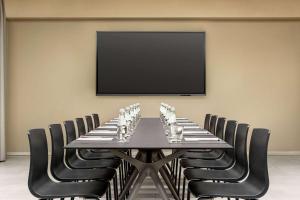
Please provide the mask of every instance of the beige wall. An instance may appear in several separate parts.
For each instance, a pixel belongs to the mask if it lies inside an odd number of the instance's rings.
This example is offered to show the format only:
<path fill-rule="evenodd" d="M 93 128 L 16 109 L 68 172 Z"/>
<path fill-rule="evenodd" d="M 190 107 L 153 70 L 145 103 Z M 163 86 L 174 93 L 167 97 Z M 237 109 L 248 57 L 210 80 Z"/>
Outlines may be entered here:
<path fill-rule="evenodd" d="M 95 18 L 286 18 L 300 18 L 300 0 L 5 0 L 6 5 L 7 15 L 10 18 Z"/>
<path fill-rule="evenodd" d="M 270 144 L 270 150 L 274 151 L 289 150 L 300 150 L 300 123 L 298 122 L 300 115 L 300 22 L 240 21 L 162 20 L 100 20 L 84 21 L 76 20 L 66 21 L 10 20 L 8 24 L 7 110 L 7 147 L 9 152 L 20 151 L 28 151 L 28 145 L 26 133 L 29 128 L 41 127 L 46 128 L 51 123 L 59 122 L 95 112 L 100 113 L 101 119 L 108 120 L 117 114 L 119 108 L 134 102 L 141 102 L 143 116 L 158 116 L 159 103 L 163 101 L 176 106 L 178 115 L 187 117 L 202 124 L 205 113 L 212 113 L 242 122 L 250 123 L 254 127 L 265 127 L 271 129 L 272 133 Z M 95 74 L 96 32 L 101 30 L 115 30 L 206 31 L 207 37 L 207 96 L 195 97 L 166 97 L 162 96 L 144 97 L 95 97 Z"/>

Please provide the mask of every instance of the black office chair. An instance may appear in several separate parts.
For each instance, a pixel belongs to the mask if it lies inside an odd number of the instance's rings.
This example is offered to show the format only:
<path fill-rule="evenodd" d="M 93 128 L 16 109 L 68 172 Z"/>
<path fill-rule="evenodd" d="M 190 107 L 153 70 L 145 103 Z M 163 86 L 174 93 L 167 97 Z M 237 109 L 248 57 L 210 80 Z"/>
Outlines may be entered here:
<path fill-rule="evenodd" d="M 223 154 L 223 151 L 218 150 L 204 149 L 192 149 L 194 150 L 190 150 L 183 155 L 182 154 L 181 159 L 192 158 L 214 159 L 220 158 Z M 178 192 L 180 189 L 180 184 L 182 168 L 182 165 L 178 163 L 178 159 L 175 159 L 174 164 L 172 163 L 174 167 L 172 169 L 174 168 L 174 170 L 172 170 L 172 175 L 173 175 L 175 179 L 175 183 L 176 185 L 178 181 Z M 217 115 L 213 115 L 210 120 L 210 125 L 209 129 L 211 133 L 215 135 L 216 133 L 216 124 L 218 119 Z M 219 124 L 219 128 L 218 133 L 219 135 L 223 135 L 224 129 L 224 125 L 226 120 L 225 118 L 221 118 L 221 122 Z M 178 166 L 179 164 L 179 176 L 178 173 Z M 223 125 L 223 129 L 222 127 Z"/>
<path fill-rule="evenodd" d="M 110 168 L 87 169 L 71 169 L 65 166 L 64 161 L 64 144 L 63 133 L 62 129 L 61 124 L 51 124 L 49 127 L 52 143 L 52 152 L 50 170 L 54 178 L 60 181 L 67 181 L 90 180 L 96 180 L 109 181 L 113 179 L 114 191 L 114 196 L 118 195 L 117 181 L 117 177 L 114 169 Z M 108 195 L 110 192 L 108 190 Z"/>
<path fill-rule="evenodd" d="M 194 159 L 183 159 L 179 162 L 183 168 L 201 168 L 222 169 L 226 169 L 232 166 L 234 162 L 234 150 L 232 149 L 226 149 L 223 155 L 218 159 L 214 160 Z M 227 123 L 225 133 L 225 141 L 229 144 L 233 146 L 234 146 L 234 139 L 237 122 L 233 120 L 228 120 Z"/>
<path fill-rule="evenodd" d="M 97 168 L 99 167 L 98 161 L 96 160 L 82 160 L 77 157 L 75 149 L 67 149 L 66 152 L 66 156 L 65 160 L 68 167 L 75 169 Z M 102 160 L 102 164 L 100 166 L 105 167 L 110 166 L 115 169 L 119 168 L 119 181 L 121 185 L 119 186 L 122 188 L 124 184 L 125 177 L 126 171 L 124 168 L 125 165 L 124 165 L 123 161 L 116 157 L 112 157 L 115 159 L 100 159 Z M 64 122 L 65 129 L 67 137 L 67 144 L 68 144 L 74 140 L 76 140 L 75 126 L 73 121 L 72 120 L 68 120 Z M 92 154 L 104 158 L 107 157 L 107 158 L 111 158 L 111 156 L 113 156 L 109 150 L 105 149 L 95 149 L 98 151 Z"/>
<path fill-rule="evenodd" d="M 224 133 L 226 118 L 222 117 L 220 119 L 219 117 L 217 122 L 216 129 L 216 136 L 221 139 L 224 139 Z"/>
<path fill-rule="evenodd" d="M 108 187 L 108 182 L 104 181 L 100 181 L 80 182 L 81 183 L 73 182 L 55 182 L 50 179 L 47 171 L 48 165 L 48 151 L 46 135 L 44 129 L 30 129 L 28 135 L 30 147 L 30 165 L 28 182 L 28 186 L 31 193 L 36 197 L 40 199 L 67 198 L 81 197 L 86 198 L 94 198 L 98 199 L 104 195 Z"/>
<path fill-rule="evenodd" d="M 105 158 L 116 158 L 114 155 L 107 150 L 101 150 L 85 149 L 81 149 L 77 151 L 79 152 L 77 153 L 81 156 L 80 157 L 86 160 L 95 160 Z M 83 118 L 76 118 L 77 129 L 78 131 L 78 135 L 81 136 L 86 134 L 86 130 Z M 91 122 L 90 120 L 89 124 Z M 91 121 L 91 118 L 90 119 Z"/>
<path fill-rule="evenodd" d="M 188 158 L 201 159 L 205 159 L 212 160 L 220 158 L 223 155 L 224 151 L 222 150 L 201 151 L 200 151 L 191 150 L 187 152 L 180 158 Z M 216 132 L 216 136 L 220 138 L 220 139 L 224 139 L 224 130 L 225 126 L 226 118 L 219 118 L 217 123 Z"/>
<path fill-rule="evenodd" d="M 213 134 L 215 135 L 216 133 L 216 126 L 218 118 L 218 116 L 216 115 L 211 116 L 211 114 L 206 114 L 205 118 L 204 127 L 206 127 L 205 129 L 209 131 Z M 193 152 L 209 152 L 213 150 L 210 149 L 194 149 L 189 151 Z"/>
<path fill-rule="evenodd" d="M 269 186 L 269 182 L 268 169 L 267 159 L 268 143 L 270 135 L 269 130 L 265 129 L 254 129 L 253 132 L 250 145 L 249 162 L 249 174 L 247 178 L 243 182 L 233 183 L 217 183 L 197 181 L 193 181 L 189 182 L 188 187 L 191 193 L 198 198 L 210 198 L 223 197 L 239 199 L 258 199 L 265 195 L 268 190 Z"/>
<path fill-rule="evenodd" d="M 204 129 L 209 130 L 209 126 L 211 117 L 211 114 L 206 114 L 204 122 Z"/>
<path fill-rule="evenodd" d="M 215 181 L 234 182 L 240 181 L 246 177 L 248 173 L 247 148 L 247 138 L 248 134 L 249 126 L 248 124 L 239 124 L 237 128 L 234 151 L 236 160 L 234 164 L 230 169 L 224 170 L 207 170 L 199 168 L 189 168 L 184 171 L 183 187 L 182 194 L 182 199 L 184 199 L 185 188 L 186 180 L 211 180 Z"/>
<path fill-rule="evenodd" d="M 237 128 L 235 143 L 234 151 L 236 160 L 232 168 L 231 168 L 227 170 L 206 170 L 199 168 L 191 168 L 184 170 L 184 174 L 188 181 L 189 180 L 208 180 L 227 181 L 225 182 L 230 181 L 229 182 L 242 180 L 246 176 L 248 172 L 247 149 L 247 137 L 249 128 L 249 124 L 239 124 Z"/>
<path fill-rule="evenodd" d="M 95 128 L 99 127 L 100 126 L 100 122 L 99 115 L 95 113 L 93 114 L 92 115 L 93 119 Z"/>
<path fill-rule="evenodd" d="M 215 135 L 216 133 L 216 126 L 218 118 L 218 116 L 217 115 L 213 115 L 210 120 L 209 131 L 213 134 Z"/>
<path fill-rule="evenodd" d="M 92 131 L 94 128 L 92 118 L 92 117 L 88 115 L 86 116 L 85 117 L 87 125 L 88 132 Z"/>
<path fill-rule="evenodd" d="M 77 125 L 78 135 L 79 137 L 86 134 L 86 130 L 83 118 L 75 118 L 76 123 Z"/>
<path fill-rule="evenodd" d="M 78 158 L 76 154 L 76 150 L 74 149 L 67 149 L 66 152 L 66 163 L 70 168 L 77 169 L 98 168 L 102 168 L 104 167 L 117 169 L 120 164 L 120 160 L 118 159 L 111 159 L 111 156 L 114 156 L 108 152 L 108 155 L 103 153 L 102 152 L 98 153 L 101 158 L 102 159 L 87 160 L 83 160 Z M 73 121 L 69 120 L 64 122 L 65 129 L 67 137 L 67 144 L 68 144 L 74 140 L 76 140 L 75 126 Z M 108 157 L 110 158 L 106 158 L 106 156 Z"/>

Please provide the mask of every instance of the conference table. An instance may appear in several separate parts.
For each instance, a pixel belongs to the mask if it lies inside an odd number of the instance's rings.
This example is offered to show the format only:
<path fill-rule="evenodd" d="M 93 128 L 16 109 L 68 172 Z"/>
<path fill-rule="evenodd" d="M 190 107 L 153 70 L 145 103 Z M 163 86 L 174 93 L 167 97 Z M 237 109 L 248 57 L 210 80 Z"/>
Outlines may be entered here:
<path fill-rule="evenodd" d="M 170 142 L 167 138 L 163 124 L 159 118 L 141 118 L 138 123 L 131 137 L 125 142 L 120 142 L 111 134 L 96 130 L 109 130 L 115 128 L 110 125 L 115 122 L 107 123 L 107 126 L 101 126 L 65 146 L 65 148 L 86 149 L 110 149 L 111 152 L 120 158 L 130 163 L 132 169 L 130 174 L 126 181 L 125 185 L 119 195 L 119 199 L 123 199 L 129 193 L 128 199 L 133 200 L 141 187 L 143 182 L 146 177 L 151 177 L 158 191 L 163 199 L 169 199 L 163 183 L 159 175 L 159 173 L 168 187 L 174 199 L 179 200 L 180 198 L 177 192 L 173 179 L 169 163 L 175 159 L 180 157 L 187 151 L 193 149 L 229 149 L 233 147 L 226 142 L 198 126 L 184 126 L 183 138 L 181 142 Z M 192 124 L 188 119 L 182 118 L 178 118 L 179 124 Z M 132 156 L 123 150 L 130 150 L 135 148 L 137 152 L 136 156 Z M 164 154 L 163 150 L 173 150 L 167 155 Z"/>

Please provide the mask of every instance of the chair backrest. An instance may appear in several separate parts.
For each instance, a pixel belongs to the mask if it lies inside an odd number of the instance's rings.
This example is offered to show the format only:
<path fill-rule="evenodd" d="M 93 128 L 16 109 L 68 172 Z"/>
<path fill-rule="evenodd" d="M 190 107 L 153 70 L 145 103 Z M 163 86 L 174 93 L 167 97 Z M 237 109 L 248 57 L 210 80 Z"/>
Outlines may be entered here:
<path fill-rule="evenodd" d="M 68 144 L 74 140 L 76 140 L 76 134 L 74 122 L 75 121 L 69 120 L 65 121 L 64 120 L 64 124 L 66 133 L 67 144 Z"/>
<path fill-rule="evenodd" d="M 249 126 L 248 124 L 238 124 L 236 134 L 235 145 L 234 150 L 235 148 L 235 152 L 236 164 L 237 164 L 244 169 L 246 173 L 248 170 L 247 150 L 247 141 Z"/>
<path fill-rule="evenodd" d="M 48 164 L 48 152 L 47 141 L 45 131 L 44 129 L 30 129 L 28 135 L 29 142 L 30 148 L 30 165 L 28 182 L 28 186 L 31 193 L 36 196 L 41 196 L 36 191 L 39 186 L 46 181 L 50 180 L 47 172 Z"/>
<path fill-rule="evenodd" d="M 95 113 L 93 114 L 92 115 L 93 119 L 95 128 L 99 127 L 100 125 L 99 115 Z"/>
<path fill-rule="evenodd" d="M 218 117 L 217 115 L 213 115 L 210 120 L 210 124 L 209 129 L 210 132 L 215 135 L 216 133 L 215 129 L 216 131 L 216 125 Z"/>
<path fill-rule="evenodd" d="M 86 130 L 83 118 L 77 118 L 75 119 L 76 121 L 78 131 L 78 135 L 81 136 L 86 134 Z"/>
<path fill-rule="evenodd" d="M 211 117 L 211 114 L 206 114 L 205 116 L 204 125 L 204 129 L 209 130 L 210 121 Z"/>
<path fill-rule="evenodd" d="M 230 120 L 228 121 L 227 122 L 225 132 L 225 138 L 224 140 L 229 144 L 234 147 L 235 132 L 236 130 L 237 122 L 234 120 Z M 229 149 L 227 150 L 226 151 L 227 155 L 228 155 L 233 158 L 234 158 L 234 149 Z"/>
<path fill-rule="evenodd" d="M 92 117 L 88 115 L 86 116 L 85 117 L 87 125 L 87 129 L 89 133 L 91 131 L 94 129 L 92 118 Z"/>
<path fill-rule="evenodd" d="M 57 178 L 55 175 L 56 170 L 64 167 L 64 144 L 63 133 L 61 124 L 51 124 L 49 127 L 50 132 L 51 136 L 52 144 L 52 152 L 50 168 L 51 173 Z"/>
<path fill-rule="evenodd" d="M 225 132 L 225 137 L 224 137 L 225 139 L 224 140 L 229 144 L 233 146 L 234 146 L 235 133 L 237 124 L 237 121 L 233 120 L 228 120 L 230 121 L 227 121 Z"/>
<path fill-rule="evenodd" d="M 67 141 L 66 143 L 68 144 L 74 140 L 76 140 L 76 135 L 74 121 L 70 120 L 66 120 L 68 121 L 64 121 L 65 130 L 66 134 Z M 66 161 L 72 156 L 76 156 L 76 149 L 67 149 L 66 152 Z"/>
<path fill-rule="evenodd" d="M 269 185 L 268 165 L 267 160 L 268 145 L 270 134 L 269 130 L 267 129 L 261 129 L 255 128 L 257 129 L 253 129 L 252 136 L 250 144 L 249 161 L 249 168 L 250 172 L 248 177 L 247 180 L 251 181 L 255 186 L 261 188 L 261 193 L 256 197 L 258 198 L 262 196 L 267 192 Z"/>
<path fill-rule="evenodd" d="M 216 136 L 222 139 L 224 138 L 224 130 L 226 118 L 225 118 L 221 117 L 223 118 L 218 118 L 218 120 L 216 130 Z"/>

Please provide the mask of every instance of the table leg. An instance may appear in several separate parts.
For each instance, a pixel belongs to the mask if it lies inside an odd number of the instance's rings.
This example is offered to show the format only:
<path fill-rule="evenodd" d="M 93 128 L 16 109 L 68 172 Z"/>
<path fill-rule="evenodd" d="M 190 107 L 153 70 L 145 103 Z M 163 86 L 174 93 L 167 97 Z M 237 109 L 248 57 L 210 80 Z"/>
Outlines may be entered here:
<path fill-rule="evenodd" d="M 166 166 L 162 166 L 160 170 L 159 168 L 159 171 L 161 175 L 168 187 L 172 194 L 175 199 L 176 200 L 180 200 L 180 198 L 178 194 L 177 195 L 176 186 L 174 184 L 170 174 L 169 175 L 168 168 Z M 155 161 L 165 158 L 165 157 L 162 152 L 158 152 L 158 154 L 153 156 L 153 160 Z"/>
<path fill-rule="evenodd" d="M 161 195 L 162 199 L 167 200 L 169 199 L 165 190 L 163 184 L 156 171 L 152 170 L 151 169 L 149 174 L 151 178 L 152 178 L 154 183 L 158 190 Z"/>
<path fill-rule="evenodd" d="M 182 155 L 186 150 L 175 151 L 170 155 L 165 156 L 161 156 L 161 150 L 155 149 L 146 150 L 140 149 L 139 152 L 139 158 L 134 158 L 118 150 L 112 150 L 112 154 L 113 153 L 131 164 L 136 167 L 136 168 L 128 180 L 124 188 L 119 197 L 120 200 L 122 200 L 131 187 L 132 184 L 132 189 L 129 195 L 128 199 L 133 200 L 137 192 L 140 188 L 145 178 L 148 176 L 152 179 L 159 192 L 161 196 L 164 200 L 168 199 L 168 197 L 161 180 L 159 177 L 158 173 L 160 173 L 168 186 L 173 195 L 176 200 L 180 199 L 177 193 L 167 169 L 165 166 L 167 163 L 178 157 Z"/>
<path fill-rule="evenodd" d="M 161 170 L 159 171 L 162 177 L 167 185 L 173 196 L 175 200 L 180 200 L 180 197 L 179 197 L 173 184 L 169 178 L 166 171 L 165 170 L 167 169 L 161 168 L 163 169 L 159 169 Z"/>
<path fill-rule="evenodd" d="M 133 184 L 132 189 L 133 190 L 131 190 L 129 195 L 128 200 L 132 200 L 136 197 L 135 196 L 140 188 L 144 180 L 147 176 L 147 172 L 146 170 L 142 170 L 139 174 L 137 178 L 137 180 L 136 178 Z"/>
<path fill-rule="evenodd" d="M 124 199 L 126 194 L 130 189 L 132 185 L 132 184 L 138 175 L 138 170 L 135 168 L 131 175 L 129 176 L 128 180 L 127 180 L 125 185 L 121 193 L 118 198 L 121 200 L 123 200 Z"/>

